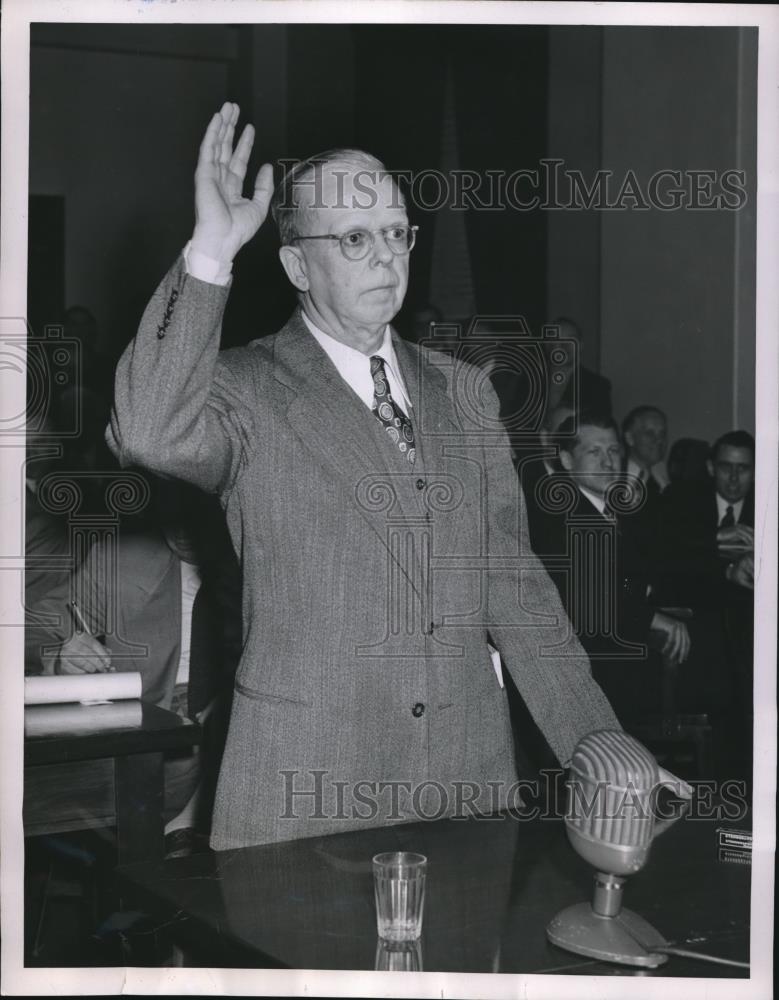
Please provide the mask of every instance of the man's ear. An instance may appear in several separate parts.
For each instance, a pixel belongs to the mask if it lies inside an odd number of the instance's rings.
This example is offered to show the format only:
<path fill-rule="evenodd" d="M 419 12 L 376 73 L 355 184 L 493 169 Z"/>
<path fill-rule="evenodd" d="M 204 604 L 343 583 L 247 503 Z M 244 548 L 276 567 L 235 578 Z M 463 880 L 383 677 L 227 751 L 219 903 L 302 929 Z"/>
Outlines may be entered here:
<path fill-rule="evenodd" d="M 626 444 L 629 448 L 633 448 L 635 439 L 632 431 L 624 431 L 624 439 Z"/>
<path fill-rule="evenodd" d="M 288 245 L 279 247 L 279 258 L 289 280 L 298 291 L 303 292 L 309 290 L 309 282 L 303 253 L 299 248 Z"/>
<path fill-rule="evenodd" d="M 709 476 L 714 478 L 714 468 L 712 460 L 707 458 L 706 463 L 706 468 Z"/>
<path fill-rule="evenodd" d="M 565 448 L 560 448 L 559 453 L 559 460 L 564 469 L 569 472 L 573 470 L 573 459 L 571 454 Z"/>

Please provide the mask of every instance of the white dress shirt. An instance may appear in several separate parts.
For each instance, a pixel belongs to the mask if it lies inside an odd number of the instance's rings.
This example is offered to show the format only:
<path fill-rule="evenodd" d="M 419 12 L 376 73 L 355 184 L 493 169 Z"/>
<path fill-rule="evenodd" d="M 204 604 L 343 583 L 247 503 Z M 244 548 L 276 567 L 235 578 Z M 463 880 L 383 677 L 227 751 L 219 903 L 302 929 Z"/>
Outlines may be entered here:
<path fill-rule="evenodd" d="M 368 408 L 372 408 L 374 399 L 374 386 L 373 377 L 370 372 L 370 357 L 355 349 L 337 340 L 317 327 L 303 311 L 303 318 L 307 327 L 333 363 L 342 378 L 359 397 Z M 388 324 L 384 331 L 383 341 L 373 356 L 380 356 L 384 361 L 391 394 L 398 407 L 408 416 L 411 406 L 402 378 L 394 349 Z"/>

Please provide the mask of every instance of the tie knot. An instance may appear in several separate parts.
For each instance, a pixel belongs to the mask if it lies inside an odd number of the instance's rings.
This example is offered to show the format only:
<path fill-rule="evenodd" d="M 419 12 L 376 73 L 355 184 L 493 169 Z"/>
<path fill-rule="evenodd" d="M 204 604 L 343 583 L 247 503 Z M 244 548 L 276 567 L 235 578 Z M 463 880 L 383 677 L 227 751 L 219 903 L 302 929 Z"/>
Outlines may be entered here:
<path fill-rule="evenodd" d="M 385 376 L 385 366 L 384 359 L 380 356 L 370 356 L 370 371 L 372 376 L 380 375 Z"/>

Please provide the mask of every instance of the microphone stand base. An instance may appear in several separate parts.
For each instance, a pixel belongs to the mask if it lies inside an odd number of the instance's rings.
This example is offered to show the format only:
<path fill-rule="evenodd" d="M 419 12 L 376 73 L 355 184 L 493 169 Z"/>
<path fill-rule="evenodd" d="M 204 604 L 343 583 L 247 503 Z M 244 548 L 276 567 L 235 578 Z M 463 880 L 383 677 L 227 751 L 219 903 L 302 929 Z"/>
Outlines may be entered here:
<path fill-rule="evenodd" d="M 652 952 L 652 948 L 665 947 L 669 944 L 651 925 L 636 913 L 623 908 L 617 916 L 607 917 L 596 914 L 589 903 L 580 903 L 569 907 L 557 914 L 547 927 L 547 936 L 550 942 L 563 949 L 600 960 L 648 968 L 655 968 L 666 963 L 668 958 L 666 954 Z"/>

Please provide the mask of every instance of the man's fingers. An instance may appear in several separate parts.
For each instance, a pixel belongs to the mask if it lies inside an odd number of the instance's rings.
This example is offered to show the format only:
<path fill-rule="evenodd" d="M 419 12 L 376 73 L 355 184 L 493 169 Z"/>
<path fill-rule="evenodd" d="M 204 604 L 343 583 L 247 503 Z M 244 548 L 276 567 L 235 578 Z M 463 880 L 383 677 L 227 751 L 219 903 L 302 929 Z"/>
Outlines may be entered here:
<path fill-rule="evenodd" d="M 267 163 L 262 165 L 257 175 L 253 197 L 253 201 L 266 209 L 274 189 L 273 174 L 273 169 L 271 165 Z"/>
<path fill-rule="evenodd" d="M 197 166 L 201 167 L 206 165 L 210 165 L 214 162 L 215 152 L 214 152 L 219 133 L 221 121 L 221 113 L 217 112 L 213 116 L 210 121 L 200 146 Z"/>
<path fill-rule="evenodd" d="M 240 138 L 229 161 L 229 167 L 230 171 L 238 176 L 242 182 L 245 176 L 249 157 L 253 145 L 254 137 L 254 129 L 251 124 L 247 124 L 244 128 Z"/>
<path fill-rule="evenodd" d="M 660 765 L 659 770 L 659 777 L 661 782 L 671 787 L 678 796 L 687 799 L 692 798 L 693 792 L 693 788 L 684 780 L 675 775 Z"/>
<path fill-rule="evenodd" d="M 86 658 L 69 658 L 61 659 L 59 665 L 59 673 L 65 675 L 69 675 L 98 672 L 98 666 L 96 662 Z"/>
<path fill-rule="evenodd" d="M 221 143 L 219 153 L 219 161 L 223 166 L 228 167 L 230 163 L 233 152 L 233 144 L 235 128 L 239 114 L 238 104 L 229 103 L 224 106 L 228 111 L 223 110 L 224 128 L 220 136 Z"/>

